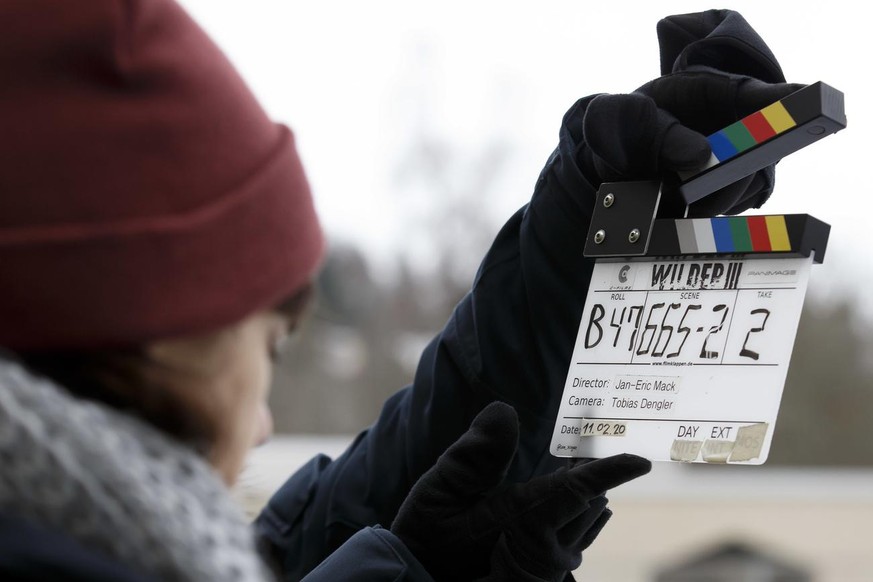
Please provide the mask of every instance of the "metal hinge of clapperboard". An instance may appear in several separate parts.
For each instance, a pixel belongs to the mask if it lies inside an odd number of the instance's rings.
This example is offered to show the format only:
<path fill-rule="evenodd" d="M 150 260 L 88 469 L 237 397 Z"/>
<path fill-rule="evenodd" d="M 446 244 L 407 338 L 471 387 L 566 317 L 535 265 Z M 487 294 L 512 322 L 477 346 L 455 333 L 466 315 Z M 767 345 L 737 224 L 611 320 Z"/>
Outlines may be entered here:
<path fill-rule="evenodd" d="M 661 196 L 663 183 L 658 180 L 604 183 L 599 188 L 584 251 L 584 256 L 598 259 L 692 255 L 747 255 L 751 257 L 807 257 L 814 251 L 814 263 L 822 263 L 830 229 L 829 225 L 807 214 L 725 217 L 697 219 L 687 218 L 688 205 L 736 181 L 741 179 L 822 138 L 846 127 L 843 93 L 820 81 L 801 89 L 707 137 L 714 153 L 706 167 L 690 175 L 681 176 L 677 188 L 682 197 L 664 201 Z"/>

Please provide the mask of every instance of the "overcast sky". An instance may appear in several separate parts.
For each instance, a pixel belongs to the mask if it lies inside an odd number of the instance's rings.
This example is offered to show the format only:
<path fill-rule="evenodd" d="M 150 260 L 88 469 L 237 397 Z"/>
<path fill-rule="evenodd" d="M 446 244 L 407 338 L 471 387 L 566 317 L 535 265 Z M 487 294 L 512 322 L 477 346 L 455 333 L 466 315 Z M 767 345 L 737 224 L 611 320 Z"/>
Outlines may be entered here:
<path fill-rule="evenodd" d="M 472 1 L 352 1 L 185 0 L 181 2 L 229 54 L 272 116 L 294 128 L 323 221 L 332 235 L 360 245 L 377 257 L 390 256 L 404 240 L 405 205 L 397 202 L 396 167 L 411 134 L 424 128 L 473 161 L 487 144 L 502 139 L 512 146 L 511 162 L 498 179 L 500 195 L 489 202 L 495 228 L 527 199 L 541 167 L 555 145 L 561 116 L 577 98 L 596 92 L 628 92 L 660 73 L 655 23 L 666 15 L 698 11 L 712 7 L 698 2 Z M 867 138 L 871 127 L 869 62 L 872 52 L 866 4 L 842 2 L 789 3 L 753 1 L 732 3 L 766 40 L 779 59 L 789 81 L 806 83 L 822 80 L 846 93 L 849 128 L 783 160 L 777 173 L 777 190 L 764 210 L 769 213 L 809 213 L 833 225 L 827 263 L 813 271 L 813 283 L 822 293 L 832 280 L 850 284 L 873 283 L 872 262 L 868 260 L 871 203 Z"/>

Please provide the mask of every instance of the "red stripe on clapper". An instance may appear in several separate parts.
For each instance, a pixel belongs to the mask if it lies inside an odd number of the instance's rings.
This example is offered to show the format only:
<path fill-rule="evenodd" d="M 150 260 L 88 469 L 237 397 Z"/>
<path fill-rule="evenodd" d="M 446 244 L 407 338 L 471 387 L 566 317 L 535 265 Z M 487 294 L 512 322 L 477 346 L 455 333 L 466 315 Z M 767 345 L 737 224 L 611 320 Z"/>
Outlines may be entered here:
<path fill-rule="evenodd" d="M 776 135 L 775 131 L 762 113 L 759 111 L 748 116 L 741 121 L 758 144 Z"/>
<path fill-rule="evenodd" d="M 755 251 L 771 251 L 771 247 L 765 216 L 748 216 L 747 222 L 753 249 Z"/>

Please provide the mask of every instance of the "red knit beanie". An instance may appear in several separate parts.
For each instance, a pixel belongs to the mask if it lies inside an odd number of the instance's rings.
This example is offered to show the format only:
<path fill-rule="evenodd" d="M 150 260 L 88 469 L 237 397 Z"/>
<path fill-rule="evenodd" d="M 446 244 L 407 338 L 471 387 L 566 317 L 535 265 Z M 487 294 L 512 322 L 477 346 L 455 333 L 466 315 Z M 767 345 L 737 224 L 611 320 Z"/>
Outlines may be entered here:
<path fill-rule="evenodd" d="M 309 281 L 323 253 L 323 238 L 290 130 L 271 122 L 224 55 L 178 5 L 169 0 L 31 0 L 0 3 L 0 345 L 15 350 L 92 348 L 136 344 L 153 339 L 203 332 L 235 322 L 258 310 L 274 305 Z"/>

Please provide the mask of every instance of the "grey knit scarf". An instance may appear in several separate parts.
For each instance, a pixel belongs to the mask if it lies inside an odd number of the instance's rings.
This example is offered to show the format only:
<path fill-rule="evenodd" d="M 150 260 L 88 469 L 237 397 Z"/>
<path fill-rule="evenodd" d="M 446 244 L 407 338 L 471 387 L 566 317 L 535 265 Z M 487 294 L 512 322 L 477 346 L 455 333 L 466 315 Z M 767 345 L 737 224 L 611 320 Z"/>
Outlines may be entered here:
<path fill-rule="evenodd" d="M 251 531 L 223 483 L 199 455 L 144 422 L 104 406 L 80 400 L 50 382 L 35 377 L 19 366 L 0 357 L 0 512 L 26 518 L 71 536 L 82 544 L 162 580 L 259 581 L 269 577 L 254 548 Z"/>

